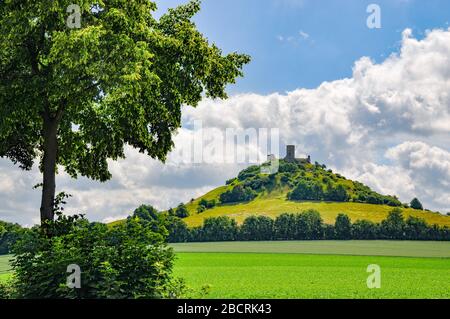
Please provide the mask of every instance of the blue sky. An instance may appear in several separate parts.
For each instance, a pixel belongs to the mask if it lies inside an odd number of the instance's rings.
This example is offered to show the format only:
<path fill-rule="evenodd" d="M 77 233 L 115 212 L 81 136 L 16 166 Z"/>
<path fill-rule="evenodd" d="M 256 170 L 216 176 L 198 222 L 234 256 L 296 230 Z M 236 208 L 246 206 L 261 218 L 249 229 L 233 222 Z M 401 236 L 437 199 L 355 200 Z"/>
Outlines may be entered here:
<path fill-rule="evenodd" d="M 73 181 L 62 169 L 57 178 L 57 188 L 73 195 L 66 210 L 70 214 L 86 212 L 88 219 L 107 222 L 123 218 L 144 202 L 163 210 L 202 195 L 237 175 L 244 166 L 235 163 L 201 164 L 179 162 L 177 153 L 199 136 L 190 123 L 200 120 L 205 131 L 212 130 L 210 136 L 222 135 L 227 129 L 240 130 L 265 128 L 280 129 L 280 155 L 284 155 L 284 144 L 297 145 L 297 155 L 306 155 L 349 178 L 363 183 L 380 193 L 398 195 L 402 203 L 418 196 L 426 208 L 450 213 L 450 27 L 450 0 L 444 0 L 218 0 L 203 0 L 202 9 L 195 19 L 199 30 L 226 52 L 237 51 L 250 54 L 254 60 L 245 68 L 245 77 L 229 88 L 230 98 L 224 101 L 205 99 L 195 108 L 183 106 L 183 126 L 174 137 L 175 148 L 165 165 L 127 146 L 126 159 L 108 162 L 113 179 L 105 184 L 82 178 Z M 40 202 L 40 193 L 30 187 L 42 181 L 37 166 L 30 172 L 24 172 L 5 158 L 0 160 L 0 219 L 30 225 L 40 222 L 36 210 Z M 368 29 L 366 22 L 369 14 L 365 11 L 371 2 L 381 6 L 381 29 Z M 156 0 L 160 8 L 157 15 L 186 1 L 182 0 Z M 236 149 L 246 153 L 246 144 L 237 142 Z M 200 141 L 206 150 L 212 143 L 209 139 Z M 263 160 L 267 155 L 264 150 L 260 150 Z M 401 50 L 402 54 L 391 56 Z"/>
<path fill-rule="evenodd" d="M 227 52 L 236 50 L 250 54 L 254 61 L 245 69 L 245 78 L 240 80 L 236 85 L 229 88 L 230 93 L 245 93 L 250 92 L 263 94 L 289 91 L 299 88 L 313 88 L 324 82 L 351 76 L 353 63 L 363 56 L 368 56 L 377 62 L 383 61 L 389 54 L 397 51 L 400 45 L 402 31 L 406 28 L 411 28 L 416 38 L 422 38 L 426 29 L 447 28 L 450 20 L 450 0 L 387 0 L 383 1 L 337 0 L 231 0 L 224 1 L 212 0 L 203 0 L 201 12 L 196 16 L 195 20 L 200 30 L 212 41 Z M 365 21 L 369 15 L 365 10 L 370 3 L 377 3 L 382 9 L 382 29 L 368 29 Z M 157 0 L 160 12 L 186 2 L 181 0 Z"/>

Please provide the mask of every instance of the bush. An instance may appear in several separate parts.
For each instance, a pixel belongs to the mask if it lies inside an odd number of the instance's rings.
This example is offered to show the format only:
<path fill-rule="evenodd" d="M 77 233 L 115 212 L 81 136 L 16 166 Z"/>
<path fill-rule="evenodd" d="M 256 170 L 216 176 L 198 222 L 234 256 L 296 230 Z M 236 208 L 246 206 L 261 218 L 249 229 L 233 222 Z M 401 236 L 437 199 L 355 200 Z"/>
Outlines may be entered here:
<path fill-rule="evenodd" d="M 187 242 L 191 239 L 190 236 L 190 231 L 186 223 L 181 219 L 177 217 L 169 217 L 167 221 L 167 227 L 169 234 L 167 240 L 171 243 Z"/>
<path fill-rule="evenodd" d="M 273 228 L 274 236 L 274 240 L 294 240 L 296 236 L 296 218 L 295 214 L 287 214 L 285 213 L 280 215 L 275 219 Z"/>
<path fill-rule="evenodd" d="M 205 210 L 206 212 L 206 208 L 204 206 L 200 205 L 197 207 L 197 213 L 200 214 L 204 212 Z"/>
<path fill-rule="evenodd" d="M 357 220 L 352 226 L 352 239 L 367 240 L 376 239 L 378 236 L 378 228 L 377 224 L 371 221 L 365 220 Z"/>
<path fill-rule="evenodd" d="M 348 195 L 347 191 L 343 185 L 340 184 L 335 187 L 332 186 L 328 187 L 324 195 L 324 199 L 328 201 L 344 202 L 348 201 L 350 196 Z"/>
<path fill-rule="evenodd" d="M 244 220 L 244 222 L 240 228 L 240 239 L 248 241 L 259 241 L 270 240 L 272 239 L 273 223 L 274 223 L 272 219 L 268 217 L 264 216 L 250 216 Z"/>
<path fill-rule="evenodd" d="M 297 185 L 292 192 L 288 194 L 288 198 L 291 200 L 321 200 L 323 197 L 323 191 L 322 186 L 318 183 L 314 181 L 310 181 L 300 180 Z"/>
<path fill-rule="evenodd" d="M 343 214 L 339 214 L 336 218 L 335 224 L 335 228 L 336 238 L 342 240 L 347 240 L 352 239 L 352 227 L 350 218 L 347 215 Z"/>
<path fill-rule="evenodd" d="M 220 195 L 220 202 L 223 203 L 229 203 L 244 202 L 253 200 L 257 195 L 255 191 L 248 187 L 243 187 L 242 185 L 238 185 L 234 187 L 233 188 L 233 189 L 225 192 Z"/>
<path fill-rule="evenodd" d="M 201 199 L 199 203 L 199 207 L 203 207 L 204 209 L 201 211 L 205 211 L 203 210 L 214 208 L 216 205 L 217 204 L 215 199 L 210 200 L 202 199 Z"/>
<path fill-rule="evenodd" d="M 319 212 L 311 209 L 296 215 L 296 230 L 295 239 L 300 240 L 317 240 L 323 238 L 323 221 L 321 217 Z"/>
<path fill-rule="evenodd" d="M 175 215 L 179 218 L 185 218 L 190 216 L 189 212 L 186 207 L 183 203 L 180 203 L 176 209 L 175 211 Z"/>
<path fill-rule="evenodd" d="M 387 218 L 381 222 L 381 236 L 385 239 L 404 239 L 405 235 L 404 233 L 405 229 L 405 222 L 403 217 L 402 210 L 398 208 L 395 208 L 389 213 Z"/>
<path fill-rule="evenodd" d="M 411 208 L 419 210 L 423 210 L 423 206 L 421 202 L 416 198 L 415 198 L 411 201 L 410 206 Z"/>
<path fill-rule="evenodd" d="M 21 227 L 20 225 L 6 222 L 0 221 L 0 255 L 9 254 L 13 245 L 23 236 L 27 229 Z"/>
<path fill-rule="evenodd" d="M 131 218 L 122 224 L 113 228 L 109 228 L 105 225 L 97 223 L 90 223 L 83 218 L 69 219 L 60 216 L 57 221 L 49 224 L 48 231 L 44 234 L 41 228 L 35 228 L 26 235 L 14 248 L 15 259 L 12 264 L 15 275 L 14 286 L 14 292 L 17 298 L 86 298 L 90 299 L 105 298 L 119 299 L 140 298 L 157 298 L 174 296 L 174 288 L 177 284 L 171 281 L 171 273 L 174 255 L 171 249 L 166 246 L 165 241 L 167 232 L 164 227 L 160 227 L 161 233 L 152 231 L 148 224 L 143 223 L 137 218 Z M 81 289 L 71 289 L 66 285 L 67 277 L 71 274 L 66 271 L 71 264 L 79 265 L 81 272 Z M 180 293 L 176 288 L 175 293 Z"/>
<path fill-rule="evenodd" d="M 324 224 L 323 227 L 323 234 L 324 238 L 322 239 L 328 240 L 332 240 L 336 239 L 336 237 L 334 225 Z"/>
<path fill-rule="evenodd" d="M 210 218 L 205 219 L 201 234 L 202 241 L 235 241 L 238 237 L 238 227 L 236 221 L 226 216 L 220 216 L 222 217 Z"/>

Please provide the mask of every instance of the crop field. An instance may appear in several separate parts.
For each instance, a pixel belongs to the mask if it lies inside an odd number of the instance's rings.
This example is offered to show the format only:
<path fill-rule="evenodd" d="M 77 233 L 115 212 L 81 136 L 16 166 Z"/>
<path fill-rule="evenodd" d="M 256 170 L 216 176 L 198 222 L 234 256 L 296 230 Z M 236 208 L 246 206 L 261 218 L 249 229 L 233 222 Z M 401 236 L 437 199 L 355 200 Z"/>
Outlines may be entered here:
<path fill-rule="evenodd" d="M 171 244 L 175 251 L 179 253 L 187 252 L 196 253 L 200 252 L 204 253 L 208 252 L 252 253 L 284 253 L 307 254 L 348 255 L 379 256 L 408 257 L 427 257 L 450 258 L 450 242 L 401 241 L 394 241 L 376 240 L 372 241 L 356 240 L 350 241 L 279 241 L 257 242 L 227 242 L 205 243 L 185 243 Z"/>
<path fill-rule="evenodd" d="M 449 243 L 421 242 L 369 242 L 355 241 L 353 242 L 312 242 L 308 244 L 303 242 L 220 243 L 182 244 L 174 245 L 177 256 L 174 275 L 184 278 L 189 286 L 198 292 L 203 287 L 209 287 L 207 298 L 360 298 L 450 298 L 450 274 Z M 368 276 L 367 267 L 372 264 L 380 265 L 381 271 L 381 289 L 368 289 L 366 282 Z M 396 255 L 423 256 L 425 257 L 392 257 Z M 311 249 L 317 249 L 320 254 L 311 254 Z M 363 256 L 371 253 L 375 256 Z"/>
<path fill-rule="evenodd" d="M 244 299 L 249 298 L 333 298 L 406 298 L 450 298 L 450 242 L 367 241 L 293 241 L 291 242 L 249 242 L 172 244 L 176 254 L 174 276 L 185 279 L 187 284 L 192 290 L 192 297 L 201 297 L 221 299 L 234 298 Z M 381 270 L 381 289 L 369 289 L 366 282 L 369 274 L 366 267 L 373 264 L 379 265 Z M 12 256 L 0 256 L 0 282 L 10 277 L 8 261 Z M 201 293 L 202 289 L 209 292 L 205 295 Z"/>

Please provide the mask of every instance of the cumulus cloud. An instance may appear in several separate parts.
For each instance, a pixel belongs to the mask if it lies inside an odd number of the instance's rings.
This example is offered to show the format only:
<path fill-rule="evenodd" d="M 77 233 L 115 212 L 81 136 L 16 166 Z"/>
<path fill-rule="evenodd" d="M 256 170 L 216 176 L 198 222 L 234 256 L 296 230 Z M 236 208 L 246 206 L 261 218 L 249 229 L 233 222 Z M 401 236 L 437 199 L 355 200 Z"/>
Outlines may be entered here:
<path fill-rule="evenodd" d="M 367 56 L 355 61 L 352 77 L 324 83 L 314 89 L 298 89 L 291 92 L 266 95 L 250 94 L 236 95 L 225 101 L 205 99 L 197 108 L 186 107 L 183 111 L 183 126 L 175 140 L 176 147 L 166 166 L 127 148 L 127 159 L 110 164 L 114 179 L 104 185 L 84 179 L 72 181 L 63 173 L 58 178 L 59 188 L 73 194 L 69 211 L 87 212 L 90 219 L 107 221 L 124 216 L 141 203 L 151 203 L 162 210 L 197 196 L 233 177 L 246 165 L 229 163 L 204 164 L 183 162 L 179 153 L 197 135 L 193 124 L 200 119 L 204 129 L 211 129 L 214 134 L 224 133 L 227 128 L 240 129 L 279 128 L 281 149 L 287 144 L 296 144 L 299 154 L 311 154 L 312 158 L 344 174 L 367 184 L 382 193 L 399 195 L 402 201 L 408 202 L 417 195 L 427 207 L 444 212 L 450 210 L 450 137 L 450 30 L 432 30 L 422 40 L 414 39 L 411 30 L 404 30 L 400 50 L 378 65 Z M 39 182 L 39 172 L 23 173 L 4 160 L 0 164 L 0 219 L 14 220 L 23 223 L 34 223 L 38 214 L 39 192 L 31 190 L 31 186 Z M 264 156 L 264 150 L 258 147 L 257 154 Z M 242 140 L 237 148 L 245 149 Z M 204 142 L 206 148 L 211 141 Z"/>
<path fill-rule="evenodd" d="M 386 153 L 386 156 L 394 161 L 400 167 L 406 171 L 406 175 L 411 179 L 411 183 L 426 201 L 434 203 L 446 211 L 450 211 L 450 152 L 435 146 L 431 146 L 422 142 L 410 142 L 408 141 L 389 149 Z"/>

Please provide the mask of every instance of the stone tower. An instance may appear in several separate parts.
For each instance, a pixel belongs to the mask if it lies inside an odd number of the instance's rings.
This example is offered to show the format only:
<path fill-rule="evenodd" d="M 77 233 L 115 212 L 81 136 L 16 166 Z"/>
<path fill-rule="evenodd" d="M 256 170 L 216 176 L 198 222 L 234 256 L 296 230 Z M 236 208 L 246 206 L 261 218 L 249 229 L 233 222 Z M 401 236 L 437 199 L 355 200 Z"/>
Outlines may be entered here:
<path fill-rule="evenodd" d="M 295 161 L 295 145 L 287 145 L 286 150 L 286 156 L 285 160 L 288 161 Z"/>

